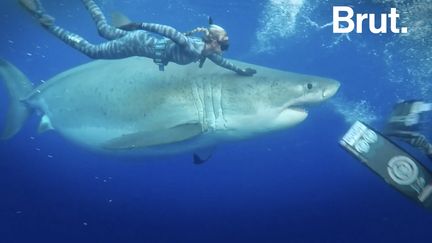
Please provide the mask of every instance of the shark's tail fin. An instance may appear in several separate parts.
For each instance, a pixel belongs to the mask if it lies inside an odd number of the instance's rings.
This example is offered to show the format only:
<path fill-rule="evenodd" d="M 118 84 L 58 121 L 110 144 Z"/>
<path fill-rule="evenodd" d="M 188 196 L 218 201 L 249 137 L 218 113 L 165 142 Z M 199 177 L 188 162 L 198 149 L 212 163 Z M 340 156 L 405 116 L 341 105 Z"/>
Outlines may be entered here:
<path fill-rule="evenodd" d="M 14 66 L 8 62 L 0 58 L 0 80 L 3 80 L 8 93 L 9 99 L 9 104 L 8 111 L 6 114 L 6 120 L 4 129 L 0 135 L 0 139 L 6 139 L 10 138 L 16 134 L 21 128 L 25 121 L 26 121 L 32 110 L 22 101 L 32 90 L 33 88 L 31 83 L 23 73 Z"/>

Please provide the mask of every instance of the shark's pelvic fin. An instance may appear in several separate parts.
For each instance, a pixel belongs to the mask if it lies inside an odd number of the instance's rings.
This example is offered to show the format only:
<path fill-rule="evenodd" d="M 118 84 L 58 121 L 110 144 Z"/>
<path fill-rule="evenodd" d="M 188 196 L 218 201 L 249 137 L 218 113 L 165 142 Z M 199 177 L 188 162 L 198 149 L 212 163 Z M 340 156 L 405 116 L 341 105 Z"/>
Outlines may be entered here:
<path fill-rule="evenodd" d="M 39 126 L 38 131 L 40 133 L 41 133 L 45 132 L 49 130 L 54 130 L 54 129 L 48 116 L 46 115 L 42 116 Z"/>
<path fill-rule="evenodd" d="M 193 163 L 197 165 L 198 165 L 202 164 L 210 159 L 211 159 L 212 156 L 215 148 L 213 147 L 208 147 L 210 148 L 201 149 L 193 154 Z"/>

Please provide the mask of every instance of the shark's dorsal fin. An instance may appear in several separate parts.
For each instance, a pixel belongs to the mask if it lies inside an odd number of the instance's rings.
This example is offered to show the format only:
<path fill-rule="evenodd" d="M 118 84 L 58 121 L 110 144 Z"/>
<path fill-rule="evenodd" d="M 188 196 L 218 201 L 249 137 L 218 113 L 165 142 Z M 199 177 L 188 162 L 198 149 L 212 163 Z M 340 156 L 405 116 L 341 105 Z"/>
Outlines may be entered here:
<path fill-rule="evenodd" d="M 111 140 L 104 144 L 103 147 L 110 150 L 124 150 L 149 147 L 161 145 L 180 142 L 196 137 L 202 133 L 202 129 L 201 125 L 197 123 L 191 124 L 185 124 L 174 127 L 156 132 L 157 131 L 146 131 L 123 135 L 117 138 Z"/>
<path fill-rule="evenodd" d="M 112 25 L 118 28 L 119 27 L 127 25 L 133 22 L 125 15 L 120 12 L 113 12 L 112 15 Z"/>

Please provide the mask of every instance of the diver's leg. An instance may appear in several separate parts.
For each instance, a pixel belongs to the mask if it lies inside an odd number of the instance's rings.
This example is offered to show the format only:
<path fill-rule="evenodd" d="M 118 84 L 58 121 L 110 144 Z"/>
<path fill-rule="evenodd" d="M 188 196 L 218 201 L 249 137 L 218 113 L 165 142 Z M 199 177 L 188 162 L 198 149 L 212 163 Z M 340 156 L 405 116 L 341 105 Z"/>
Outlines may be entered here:
<path fill-rule="evenodd" d="M 127 36 L 121 37 L 121 38 L 105 42 L 101 44 L 95 45 L 90 43 L 82 37 L 74 33 L 68 31 L 58 26 L 53 25 L 45 28 L 64 42 L 70 46 L 74 48 L 91 58 L 96 59 L 119 59 L 137 55 L 139 54 L 135 53 L 133 47 L 137 44 L 134 43 L 134 39 Z"/>
<path fill-rule="evenodd" d="M 20 0 L 20 3 L 37 18 L 41 25 L 51 33 L 67 44 L 83 53 L 91 58 L 98 59 L 114 59 L 127 57 L 137 55 L 140 53 L 134 53 L 133 50 L 139 43 L 133 43 L 141 38 L 134 37 L 140 33 L 130 32 L 125 33 L 135 33 L 129 37 L 125 36 L 117 40 L 111 41 L 98 45 L 94 45 L 90 43 L 82 37 L 74 33 L 68 31 L 54 24 L 54 19 L 50 15 L 46 14 L 39 0 Z M 145 32 L 141 32 L 144 38 L 148 36 Z"/>
<path fill-rule="evenodd" d="M 96 59 L 119 59 L 134 56 L 140 56 L 153 58 L 155 57 L 154 50 L 154 46 L 157 40 L 143 31 L 130 32 L 126 35 L 120 38 L 102 43 L 102 44 L 95 45 L 90 43 L 79 35 L 72 33 L 58 26 L 46 27 L 50 32 L 69 45 L 91 58 Z"/>
<path fill-rule="evenodd" d="M 90 13 L 92 18 L 95 22 L 97 26 L 98 31 L 101 36 L 109 40 L 117 39 L 126 35 L 129 32 L 114 27 L 108 24 L 105 17 L 100 9 L 93 0 L 82 0 L 83 3 Z"/>

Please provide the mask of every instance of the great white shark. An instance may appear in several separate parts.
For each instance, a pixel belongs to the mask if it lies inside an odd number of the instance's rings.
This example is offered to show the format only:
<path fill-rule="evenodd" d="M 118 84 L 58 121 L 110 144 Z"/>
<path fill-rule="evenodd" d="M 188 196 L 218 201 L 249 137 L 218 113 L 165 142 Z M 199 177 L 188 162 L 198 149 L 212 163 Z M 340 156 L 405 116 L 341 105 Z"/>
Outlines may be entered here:
<path fill-rule="evenodd" d="M 10 100 L 4 129 L 1 135 L 2 140 L 10 138 L 19 131 L 29 116 L 36 111 L 41 117 L 39 132 L 55 130 L 67 139 L 92 150 L 117 153 L 151 155 L 162 155 L 186 152 L 197 153 L 201 150 L 214 147 L 221 143 L 246 139 L 286 129 L 304 121 L 308 114 L 306 107 L 312 104 L 322 102 L 332 97 L 338 90 L 340 83 L 333 79 L 287 72 L 241 62 L 233 61 L 236 65 L 252 67 L 257 70 L 257 74 L 251 77 L 240 76 L 211 63 L 206 63 L 202 69 L 192 65 L 182 66 L 171 63 L 162 73 L 150 59 L 136 57 L 117 60 L 99 60 L 75 67 L 59 74 L 37 87 L 33 87 L 31 83 L 21 71 L 5 60 L 0 60 L 0 78 L 4 81 Z"/>

